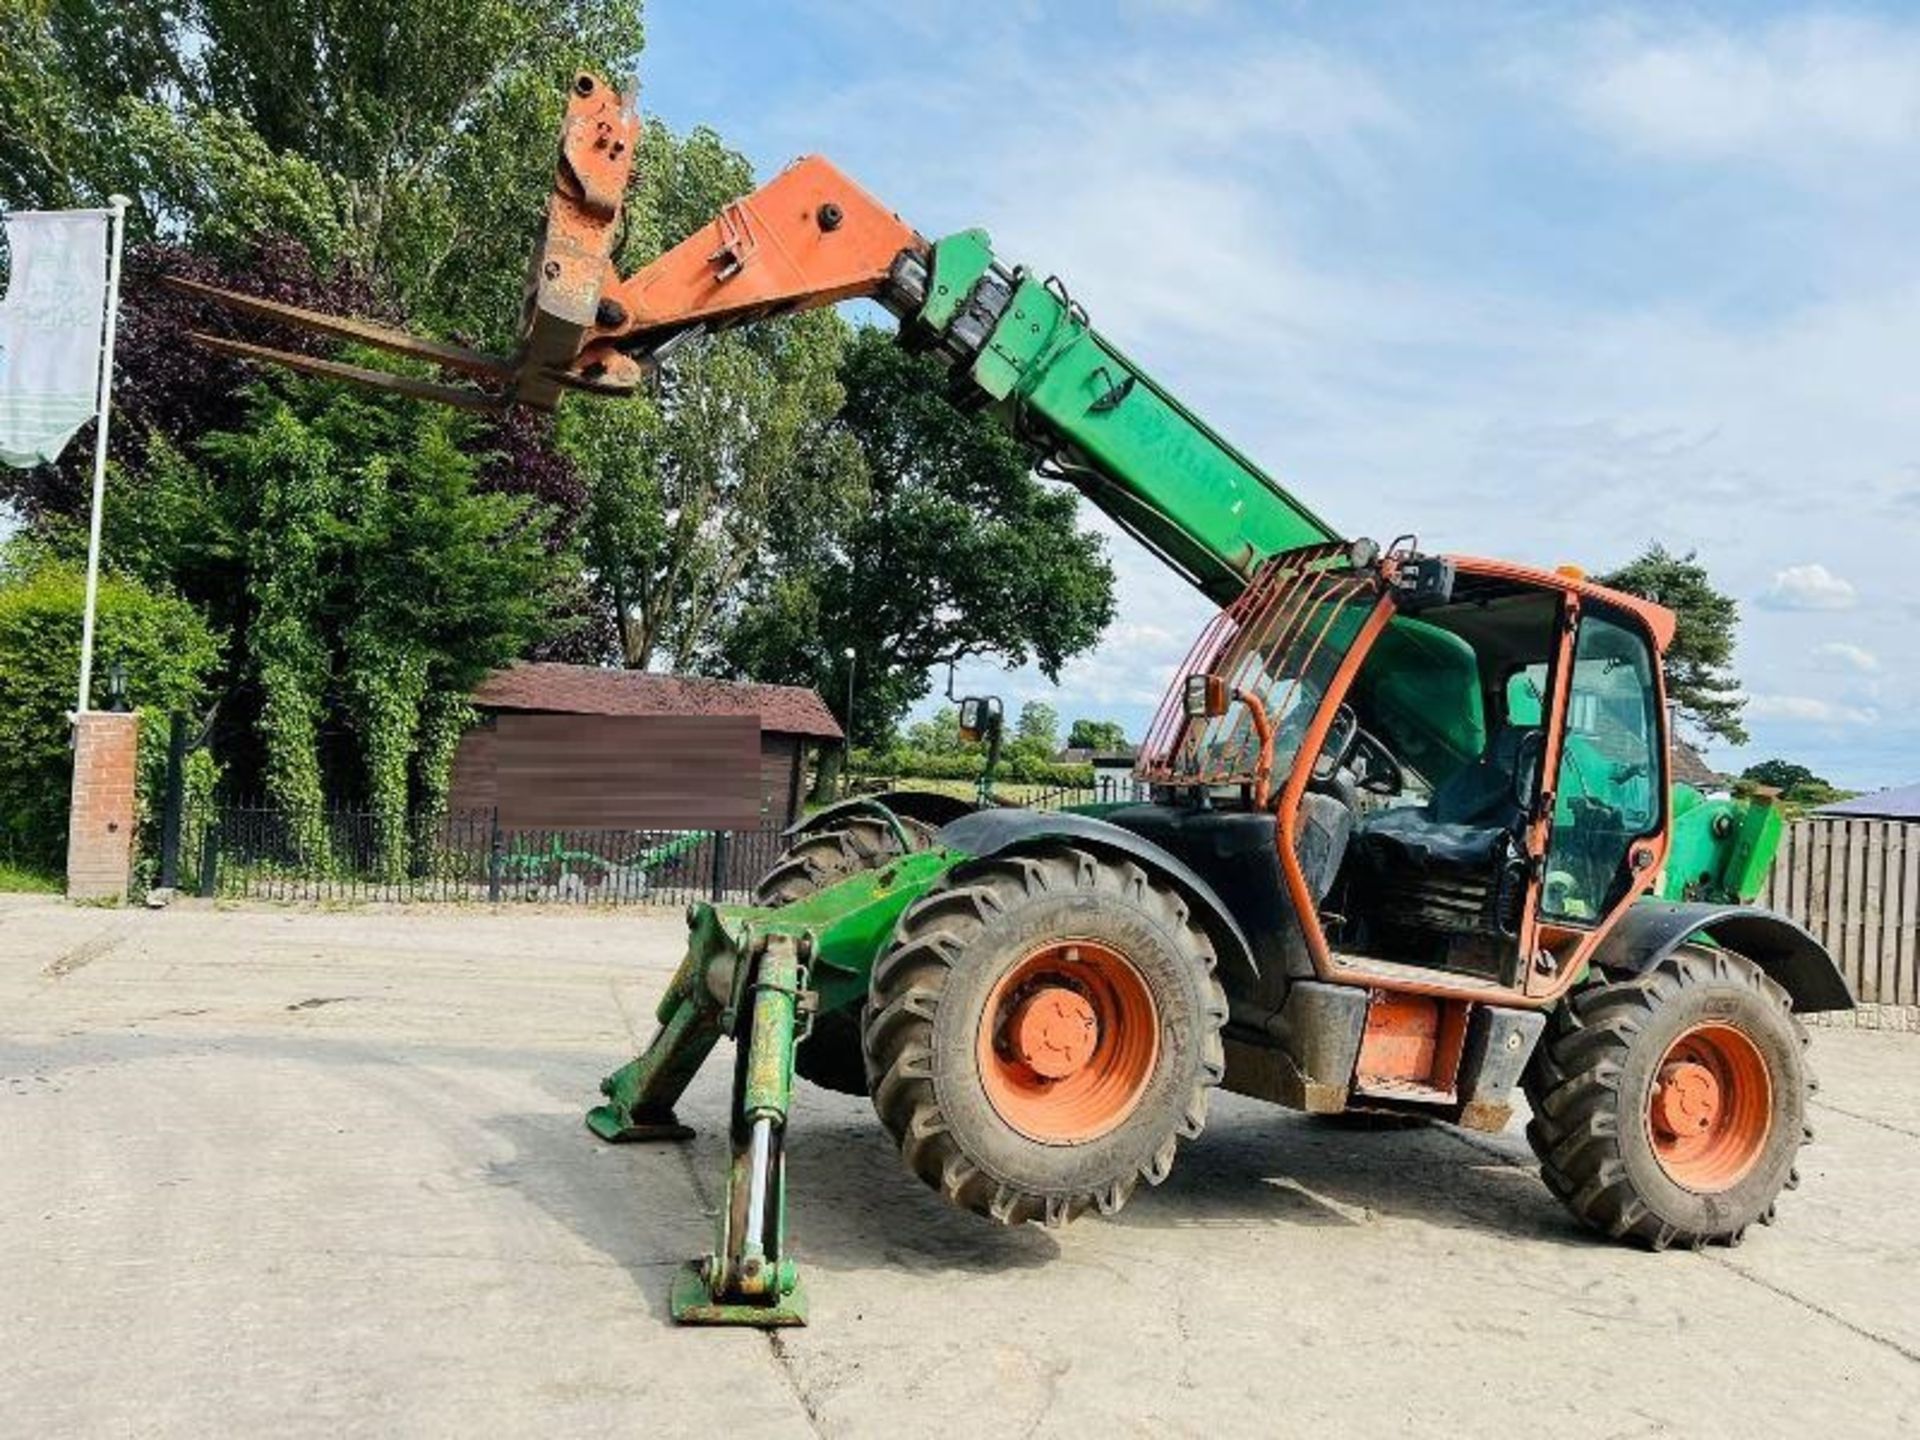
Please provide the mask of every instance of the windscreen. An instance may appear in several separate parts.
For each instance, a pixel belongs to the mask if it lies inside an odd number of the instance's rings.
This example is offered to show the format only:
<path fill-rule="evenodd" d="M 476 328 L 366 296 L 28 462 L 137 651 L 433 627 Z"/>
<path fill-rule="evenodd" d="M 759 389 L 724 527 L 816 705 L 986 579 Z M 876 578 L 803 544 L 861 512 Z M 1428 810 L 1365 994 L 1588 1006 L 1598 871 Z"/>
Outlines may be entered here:
<path fill-rule="evenodd" d="M 1375 576 L 1334 562 L 1344 559 L 1344 547 L 1315 547 L 1278 556 L 1202 636 L 1161 705 L 1135 773 L 1156 784 L 1252 784 L 1261 747 L 1245 704 L 1231 703 L 1225 716 L 1189 719 L 1183 712 L 1185 677 L 1205 672 L 1223 677 L 1229 695 L 1242 691 L 1264 709 L 1274 733 L 1273 772 L 1278 777 L 1289 769 L 1333 679 L 1379 599 Z"/>

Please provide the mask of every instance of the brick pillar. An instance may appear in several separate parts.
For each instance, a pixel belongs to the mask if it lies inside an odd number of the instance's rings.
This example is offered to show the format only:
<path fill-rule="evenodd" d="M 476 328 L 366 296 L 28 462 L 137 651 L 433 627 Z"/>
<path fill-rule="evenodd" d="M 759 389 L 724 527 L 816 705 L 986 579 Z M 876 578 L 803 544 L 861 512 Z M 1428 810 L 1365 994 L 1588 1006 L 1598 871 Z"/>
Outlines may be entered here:
<path fill-rule="evenodd" d="M 74 767 L 70 806 L 70 828 L 67 867 L 67 895 L 75 899 L 125 898 L 129 887 L 133 855 L 138 714 L 91 711 L 73 716 Z"/>

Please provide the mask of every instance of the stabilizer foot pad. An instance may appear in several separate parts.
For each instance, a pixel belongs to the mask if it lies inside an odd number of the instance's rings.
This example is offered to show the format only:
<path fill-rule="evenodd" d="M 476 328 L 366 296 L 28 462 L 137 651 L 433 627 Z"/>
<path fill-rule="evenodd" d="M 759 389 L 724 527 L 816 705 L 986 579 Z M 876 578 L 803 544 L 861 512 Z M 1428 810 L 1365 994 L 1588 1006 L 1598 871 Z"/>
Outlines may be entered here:
<path fill-rule="evenodd" d="M 683 1141 L 693 1138 L 696 1131 L 678 1121 L 670 1111 L 643 1119 L 626 1117 L 623 1111 L 612 1105 L 601 1105 L 590 1110 L 586 1117 L 587 1127 L 598 1137 L 611 1143 Z"/>
<path fill-rule="evenodd" d="M 776 1303 L 731 1302 L 717 1300 L 711 1295 L 698 1263 L 688 1263 L 676 1273 L 670 1296 L 670 1312 L 677 1323 L 689 1325 L 736 1326 L 775 1328 L 807 1325 L 807 1293 L 799 1282 Z"/>

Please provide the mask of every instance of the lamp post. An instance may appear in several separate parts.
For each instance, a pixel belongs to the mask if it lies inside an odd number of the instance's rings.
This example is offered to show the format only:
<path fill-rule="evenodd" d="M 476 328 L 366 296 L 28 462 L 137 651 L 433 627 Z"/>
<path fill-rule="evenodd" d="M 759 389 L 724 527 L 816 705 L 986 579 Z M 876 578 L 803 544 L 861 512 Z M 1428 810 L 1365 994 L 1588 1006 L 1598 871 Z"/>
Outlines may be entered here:
<path fill-rule="evenodd" d="M 131 710 L 126 693 L 127 679 L 124 661 L 116 657 L 108 668 L 108 682 L 109 696 L 107 708 L 110 713 L 125 713 Z"/>
<path fill-rule="evenodd" d="M 843 784 L 846 789 L 851 789 L 851 738 L 855 689 L 856 650 L 850 646 L 842 651 L 847 664 L 847 698 L 844 716 L 843 751 Z"/>

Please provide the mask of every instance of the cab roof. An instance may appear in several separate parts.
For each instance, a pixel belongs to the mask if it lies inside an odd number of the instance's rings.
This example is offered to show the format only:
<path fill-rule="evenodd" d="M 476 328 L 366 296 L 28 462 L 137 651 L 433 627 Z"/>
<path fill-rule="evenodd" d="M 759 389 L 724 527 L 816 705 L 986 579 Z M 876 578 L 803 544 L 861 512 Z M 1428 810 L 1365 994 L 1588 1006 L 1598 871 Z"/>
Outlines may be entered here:
<path fill-rule="evenodd" d="M 1492 576 L 1570 593 L 1633 613 L 1646 625 L 1658 650 L 1664 653 L 1671 644 L 1677 625 L 1676 613 L 1655 602 L 1592 582 L 1571 568 L 1550 570 L 1509 561 L 1462 555 L 1448 555 L 1457 569 L 1481 575 Z"/>

